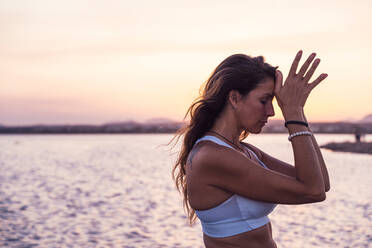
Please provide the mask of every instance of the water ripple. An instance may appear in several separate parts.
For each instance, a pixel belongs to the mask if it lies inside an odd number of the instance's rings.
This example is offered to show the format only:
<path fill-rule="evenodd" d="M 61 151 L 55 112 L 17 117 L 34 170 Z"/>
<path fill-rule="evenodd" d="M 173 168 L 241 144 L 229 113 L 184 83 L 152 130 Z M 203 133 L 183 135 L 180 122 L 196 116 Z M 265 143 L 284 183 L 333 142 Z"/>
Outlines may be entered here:
<path fill-rule="evenodd" d="M 29 136 L 0 136 L 0 247 L 124 247 L 128 248 L 189 247 L 195 248 L 203 247 L 201 229 L 199 223 L 192 228 L 188 226 L 186 217 L 183 213 L 181 198 L 173 186 L 170 176 L 173 157 L 167 152 L 157 147 L 170 139 L 171 135 L 48 135 L 44 136 L 33 135 Z M 372 240 L 372 184 L 369 176 L 372 172 L 372 156 L 325 152 L 332 182 L 332 189 L 325 202 L 307 205 L 280 205 L 271 216 L 274 237 L 279 247 L 370 247 Z M 253 137 L 254 143 L 268 151 L 279 152 L 278 156 L 287 161 L 291 160 L 285 137 L 264 135 L 259 138 Z"/>

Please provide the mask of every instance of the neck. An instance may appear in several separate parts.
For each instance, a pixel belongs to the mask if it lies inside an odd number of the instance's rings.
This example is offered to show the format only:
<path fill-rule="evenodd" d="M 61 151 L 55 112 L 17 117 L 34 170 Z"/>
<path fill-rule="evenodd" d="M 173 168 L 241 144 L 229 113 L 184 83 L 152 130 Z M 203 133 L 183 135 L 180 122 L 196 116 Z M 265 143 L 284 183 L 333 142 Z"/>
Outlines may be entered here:
<path fill-rule="evenodd" d="M 242 131 L 238 126 L 238 124 L 234 115 L 224 112 L 219 116 L 221 117 L 217 118 L 214 124 L 210 130 L 219 134 L 223 136 L 230 141 L 235 144 L 237 145 L 241 144 L 239 139 L 242 132 Z"/>

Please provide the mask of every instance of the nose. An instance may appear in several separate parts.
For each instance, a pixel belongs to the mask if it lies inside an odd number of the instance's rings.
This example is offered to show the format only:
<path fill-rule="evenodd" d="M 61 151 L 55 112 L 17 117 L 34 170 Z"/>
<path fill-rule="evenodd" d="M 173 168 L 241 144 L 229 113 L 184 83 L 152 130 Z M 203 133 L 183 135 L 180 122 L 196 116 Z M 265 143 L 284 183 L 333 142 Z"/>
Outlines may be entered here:
<path fill-rule="evenodd" d="M 267 116 L 274 116 L 275 114 L 275 113 L 272 102 L 270 102 L 267 104 L 266 111 Z"/>

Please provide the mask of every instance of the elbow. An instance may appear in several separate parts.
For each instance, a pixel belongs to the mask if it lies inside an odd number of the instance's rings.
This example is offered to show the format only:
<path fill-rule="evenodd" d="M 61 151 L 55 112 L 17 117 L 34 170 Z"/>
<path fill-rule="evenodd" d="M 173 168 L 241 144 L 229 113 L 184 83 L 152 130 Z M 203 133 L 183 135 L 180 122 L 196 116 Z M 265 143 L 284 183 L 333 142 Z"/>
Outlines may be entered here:
<path fill-rule="evenodd" d="M 328 192 L 330 189 L 330 185 L 329 184 L 325 186 L 325 192 Z"/>
<path fill-rule="evenodd" d="M 325 185 L 320 186 L 319 184 L 320 187 L 312 188 L 311 190 L 307 190 L 306 194 L 305 192 L 305 197 L 308 202 L 311 203 L 321 202 L 325 200 L 326 198 L 326 190 L 327 186 Z"/>
<path fill-rule="evenodd" d="M 325 192 L 328 192 L 330 189 L 330 183 L 329 178 L 325 183 Z"/>
<path fill-rule="evenodd" d="M 321 202 L 326 200 L 326 192 L 323 192 L 317 196 L 317 202 Z"/>
<path fill-rule="evenodd" d="M 325 191 L 322 192 L 314 194 L 310 194 L 306 196 L 306 198 L 310 203 L 321 202 L 325 200 L 326 199 L 326 195 Z"/>

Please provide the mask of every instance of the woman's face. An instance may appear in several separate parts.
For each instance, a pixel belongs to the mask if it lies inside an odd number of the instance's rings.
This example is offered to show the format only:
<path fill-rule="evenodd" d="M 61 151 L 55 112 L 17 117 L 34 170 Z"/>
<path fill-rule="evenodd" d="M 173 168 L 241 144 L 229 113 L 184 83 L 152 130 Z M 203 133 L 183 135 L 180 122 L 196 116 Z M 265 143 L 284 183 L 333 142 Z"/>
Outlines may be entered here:
<path fill-rule="evenodd" d="M 273 107 L 272 102 L 274 95 L 274 81 L 270 78 L 266 78 L 258 84 L 256 88 L 241 98 L 238 104 L 236 109 L 238 114 L 238 118 L 241 126 L 243 128 L 250 133 L 260 133 L 264 125 L 266 124 L 269 117 L 275 114 Z"/>

